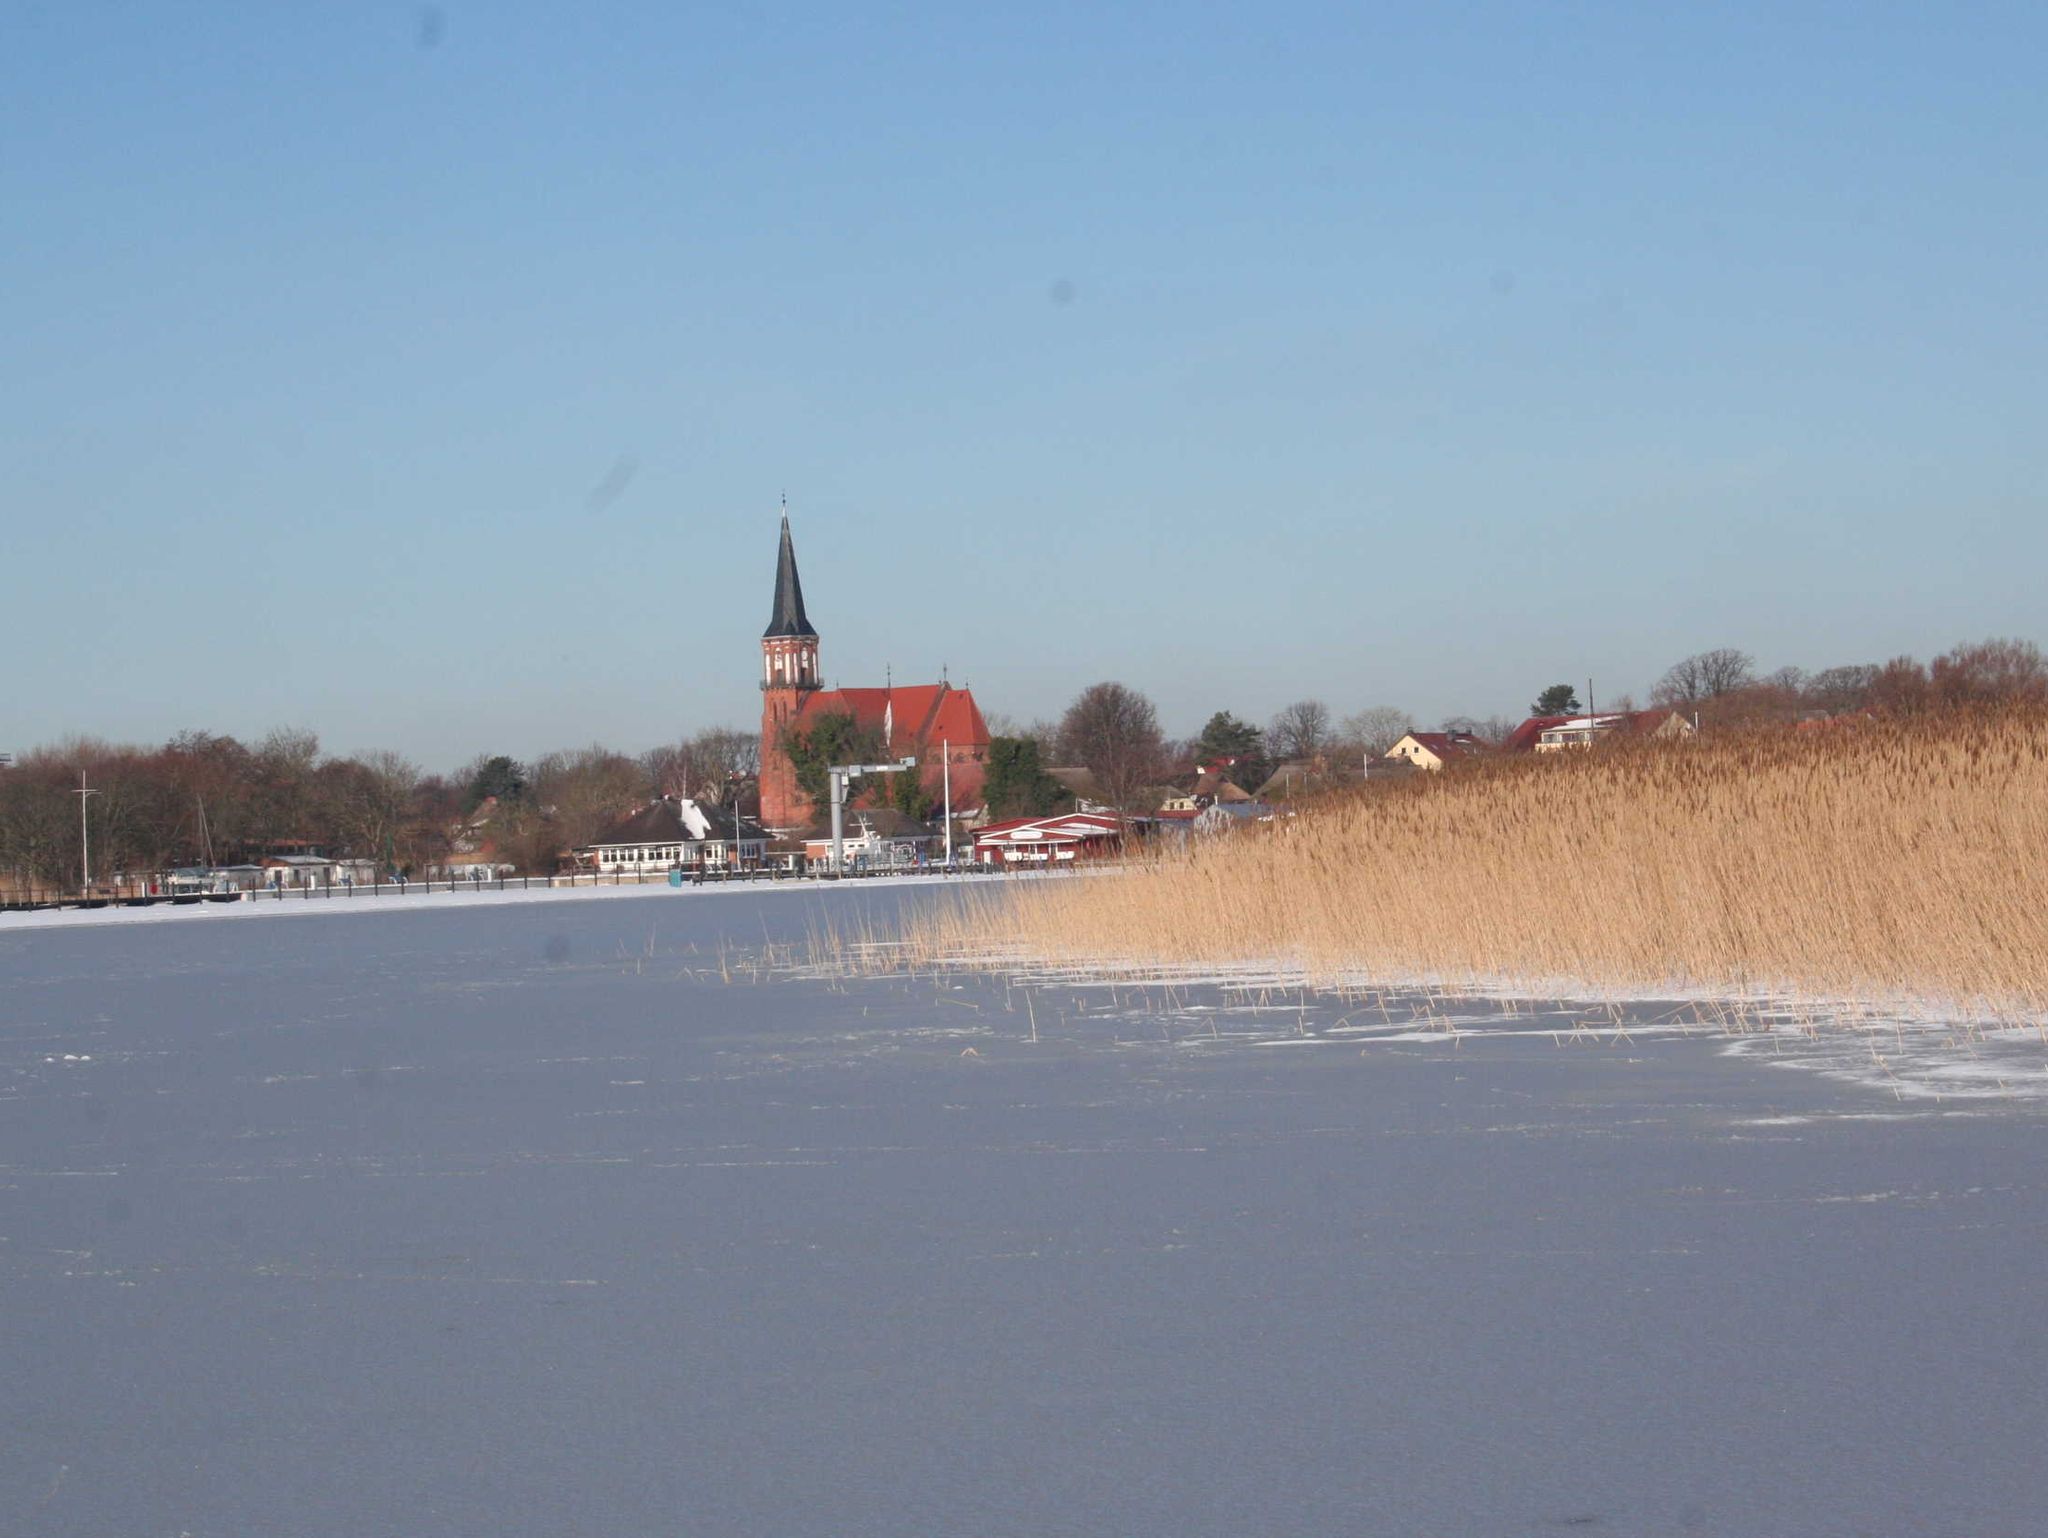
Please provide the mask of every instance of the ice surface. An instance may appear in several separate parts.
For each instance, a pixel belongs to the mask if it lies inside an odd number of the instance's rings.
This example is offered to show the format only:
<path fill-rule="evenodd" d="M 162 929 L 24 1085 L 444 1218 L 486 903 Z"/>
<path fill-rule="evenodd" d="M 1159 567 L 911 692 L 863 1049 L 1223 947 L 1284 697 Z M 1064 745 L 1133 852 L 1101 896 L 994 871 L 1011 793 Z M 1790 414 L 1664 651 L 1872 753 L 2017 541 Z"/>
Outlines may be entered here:
<path fill-rule="evenodd" d="M 1731 1041 L 1666 1001 L 1629 1008 L 1385 993 L 1373 1007 L 1261 983 L 808 975 L 788 966 L 810 928 L 929 899 L 910 887 L 642 895 L 360 911 L 347 923 L 194 920 L 0 927 L 1 1532 L 42 1535 L 1079 1534 L 2014 1534 L 2038 1532 L 2047 1353 L 2032 1325 L 2047 1204 L 2036 1103 L 1957 1072 L 1969 1098 L 1925 1098 L 1852 1060 L 1788 1074 L 1776 1064 L 1870 1048 L 1876 1032 L 1813 1033 L 1791 1020 Z M 1898 1027 L 1878 1051 L 1951 1069 L 2032 1064 L 2021 1044 Z"/>

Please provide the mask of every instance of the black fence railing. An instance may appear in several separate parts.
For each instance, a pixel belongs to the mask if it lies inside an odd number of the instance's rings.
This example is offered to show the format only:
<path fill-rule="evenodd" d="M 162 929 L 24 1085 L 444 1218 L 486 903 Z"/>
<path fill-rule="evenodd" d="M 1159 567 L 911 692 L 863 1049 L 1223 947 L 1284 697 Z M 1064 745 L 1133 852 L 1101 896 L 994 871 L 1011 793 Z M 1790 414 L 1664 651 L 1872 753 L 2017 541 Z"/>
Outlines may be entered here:
<path fill-rule="evenodd" d="M 943 864 L 861 867 L 836 874 L 828 871 L 773 868 L 727 871 L 667 870 L 588 872 L 550 876 L 443 877 L 358 883 L 346 882 L 269 886 L 223 891 L 93 892 L 29 890 L 0 893 L 0 912 L 60 909 L 130 908 L 235 903 L 350 901 L 397 897 L 456 896 L 496 891 L 564 889 L 598 886 L 720 886 L 734 883 L 854 881 L 899 876 L 982 875 L 1000 873 L 1003 867 L 961 862 L 949 867 Z"/>

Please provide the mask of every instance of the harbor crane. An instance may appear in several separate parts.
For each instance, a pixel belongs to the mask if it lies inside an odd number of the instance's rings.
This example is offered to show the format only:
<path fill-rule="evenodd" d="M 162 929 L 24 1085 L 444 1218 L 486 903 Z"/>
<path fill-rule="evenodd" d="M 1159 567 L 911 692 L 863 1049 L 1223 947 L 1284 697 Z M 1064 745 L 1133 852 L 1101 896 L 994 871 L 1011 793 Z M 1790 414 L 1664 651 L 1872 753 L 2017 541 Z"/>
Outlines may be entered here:
<path fill-rule="evenodd" d="M 917 758 L 912 754 L 896 761 L 878 764 L 833 765 L 829 767 L 832 852 L 831 857 L 831 872 L 835 877 L 844 875 L 843 826 L 847 782 L 871 774 L 890 774 L 916 769 Z"/>

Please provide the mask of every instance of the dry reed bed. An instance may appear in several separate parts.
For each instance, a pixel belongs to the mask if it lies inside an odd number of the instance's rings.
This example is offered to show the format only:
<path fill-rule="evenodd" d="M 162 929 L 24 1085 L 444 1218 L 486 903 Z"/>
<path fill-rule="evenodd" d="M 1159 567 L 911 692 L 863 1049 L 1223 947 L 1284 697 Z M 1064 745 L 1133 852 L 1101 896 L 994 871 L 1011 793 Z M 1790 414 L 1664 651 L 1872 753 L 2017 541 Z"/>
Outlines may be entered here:
<path fill-rule="evenodd" d="M 1319 976 L 1647 992 L 1663 989 L 1908 1002 L 1974 1018 L 2038 1020 L 2048 1009 L 2048 717 L 2036 712 L 1961 714 L 1673 744 L 1636 744 L 1492 764 L 1327 800 L 1291 820 L 1160 856 L 1101 879 L 1027 882 L 967 893 L 913 920 L 902 950 L 914 966 L 996 954 L 1058 965 L 1210 965 L 1281 959 Z"/>

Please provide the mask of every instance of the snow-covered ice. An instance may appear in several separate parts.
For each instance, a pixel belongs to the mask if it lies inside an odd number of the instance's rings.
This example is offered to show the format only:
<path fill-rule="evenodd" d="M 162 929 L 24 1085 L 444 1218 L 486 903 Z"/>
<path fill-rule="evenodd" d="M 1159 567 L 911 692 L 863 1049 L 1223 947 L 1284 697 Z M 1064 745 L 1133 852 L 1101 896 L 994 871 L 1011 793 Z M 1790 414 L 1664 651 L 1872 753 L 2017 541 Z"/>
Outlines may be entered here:
<path fill-rule="evenodd" d="M 1903 1021 L 1830 1033 L 1791 1018 L 1730 1038 L 1675 1000 L 1629 1006 L 1382 989 L 1371 1002 L 1294 988 L 1282 972 L 1140 982 L 1048 973 L 844 977 L 803 964 L 814 925 L 888 920 L 929 886 L 601 892 L 522 902 L 437 896 L 332 922 L 281 923 L 292 902 L 0 924 L 0 1340 L 8 1434 L 0 1440 L 0 1532 L 45 1535 L 485 1534 L 2032 1533 L 2048 1489 L 2038 1461 L 2048 1355 L 2030 1326 L 2047 1205 L 2039 1102 L 1998 1082 L 2041 1071 L 2041 1046 Z"/>

